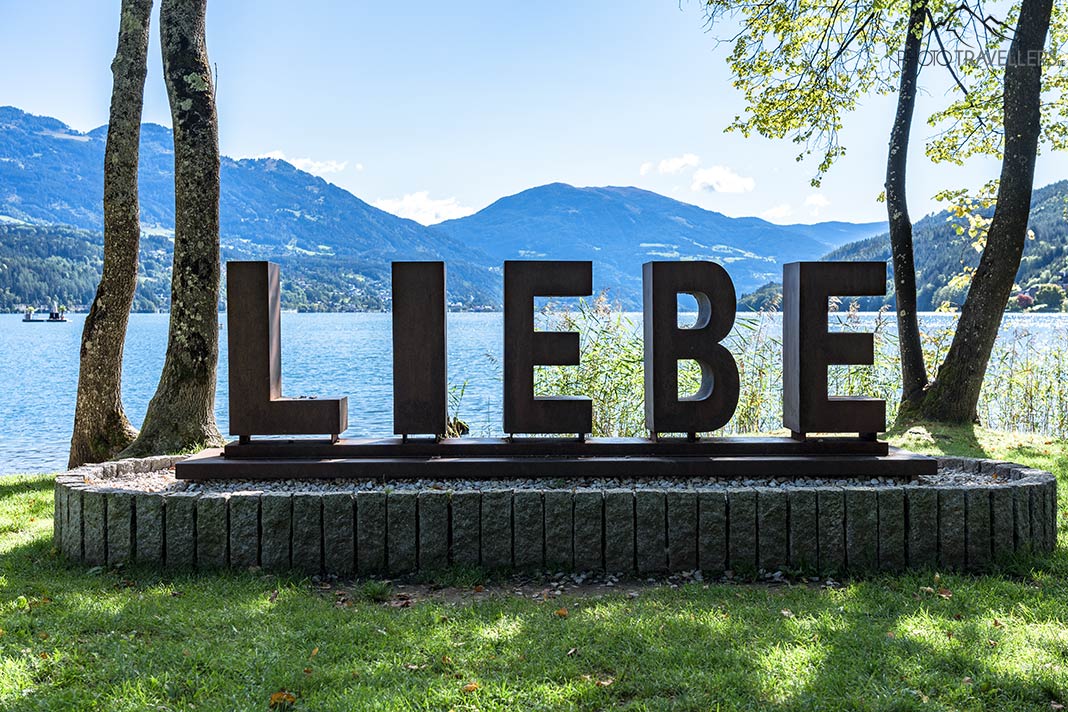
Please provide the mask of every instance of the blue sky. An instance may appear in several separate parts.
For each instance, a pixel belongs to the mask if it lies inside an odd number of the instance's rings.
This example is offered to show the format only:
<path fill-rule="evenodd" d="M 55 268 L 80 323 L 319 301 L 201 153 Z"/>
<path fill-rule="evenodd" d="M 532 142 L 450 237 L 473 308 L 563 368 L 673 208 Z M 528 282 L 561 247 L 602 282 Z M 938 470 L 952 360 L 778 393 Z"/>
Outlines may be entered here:
<path fill-rule="evenodd" d="M 455 0 L 447 3 L 256 0 L 209 2 L 208 51 L 218 70 L 218 102 L 223 153 L 233 156 L 281 156 L 385 209 L 425 222 L 468 214 L 502 196 L 556 180 L 578 185 L 635 185 L 733 216 L 756 215 L 778 222 L 885 220 L 885 208 L 876 201 L 882 182 L 892 98 L 871 98 L 848 122 L 842 138 L 850 151 L 816 191 L 808 185 L 815 165 L 795 163 L 795 145 L 722 133 L 742 105 L 726 70 L 725 51 L 705 29 L 699 3 L 682 0 L 537 2 Z M 0 103 L 56 117 L 82 131 L 106 123 L 119 7 L 117 0 L 0 0 L 0 56 L 6 69 L 0 76 Z M 931 197 L 939 188 L 976 186 L 997 173 L 997 163 L 978 160 L 963 168 L 932 166 L 917 145 L 909 167 L 914 218 L 937 208 Z M 170 125 L 154 17 L 144 120 Z M 1040 155 L 1037 185 L 1068 177 L 1068 155 Z M 932 77 L 918 111 L 941 102 L 945 83 Z M 931 132 L 920 120 L 914 134 L 921 140 Z"/>

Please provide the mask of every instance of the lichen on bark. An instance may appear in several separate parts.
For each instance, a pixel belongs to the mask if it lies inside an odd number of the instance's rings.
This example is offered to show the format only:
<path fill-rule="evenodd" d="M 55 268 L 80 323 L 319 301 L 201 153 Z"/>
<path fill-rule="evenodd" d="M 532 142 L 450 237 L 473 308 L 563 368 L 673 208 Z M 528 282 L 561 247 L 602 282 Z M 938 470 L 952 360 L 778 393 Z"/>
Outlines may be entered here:
<path fill-rule="evenodd" d="M 166 358 L 158 387 L 151 401 L 139 436 L 122 454 L 130 456 L 189 451 L 223 442 L 214 419 L 215 384 L 218 355 L 218 309 L 220 282 L 219 193 L 220 156 L 214 91 L 205 41 L 206 0 L 162 0 L 160 18 L 161 47 L 174 133 L 175 227 L 171 309 Z"/>
<path fill-rule="evenodd" d="M 136 288 L 140 229 L 137 175 L 139 156 L 139 144 L 152 0 L 123 0 L 116 53 L 112 63 L 113 85 L 104 162 L 104 257 L 101 279 L 83 328 L 75 418 L 68 467 L 109 459 L 128 445 L 137 434 L 124 413 L 121 392 L 122 357 L 129 314 Z"/>

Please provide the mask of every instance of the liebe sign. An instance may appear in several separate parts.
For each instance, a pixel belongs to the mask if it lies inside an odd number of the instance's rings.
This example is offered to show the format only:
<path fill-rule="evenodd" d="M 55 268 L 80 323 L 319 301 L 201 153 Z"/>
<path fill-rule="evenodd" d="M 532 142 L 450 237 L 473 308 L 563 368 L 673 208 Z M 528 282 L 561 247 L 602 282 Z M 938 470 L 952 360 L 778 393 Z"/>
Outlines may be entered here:
<path fill-rule="evenodd" d="M 643 264 L 644 387 L 646 428 L 655 439 L 659 434 L 713 432 L 728 424 L 739 399 L 739 374 L 735 358 L 723 344 L 735 321 L 735 287 L 722 265 L 705 261 L 651 262 Z M 835 296 L 871 296 L 885 294 L 886 268 L 883 262 L 798 262 L 783 266 L 783 423 L 798 440 L 810 433 L 854 433 L 869 441 L 885 427 L 885 402 L 879 399 L 828 394 L 828 366 L 873 363 L 874 339 L 869 333 L 837 333 L 828 331 L 828 298 Z M 276 264 L 261 261 L 227 263 L 230 432 L 244 444 L 262 435 L 328 435 L 333 442 L 348 426 L 347 398 L 287 398 L 282 395 L 281 372 L 279 269 Z M 534 297 L 576 297 L 592 295 L 592 263 L 588 261 L 505 261 L 503 269 L 504 286 L 503 431 L 509 434 L 590 434 L 595 403 L 580 393 L 557 397 L 534 397 L 534 367 L 538 365 L 577 365 L 580 359 L 578 332 L 534 331 Z M 392 263 L 394 434 L 444 436 L 447 422 L 445 263 L 441 262 L 396 262 Z M 678 397 L 678 361 L 694 360 L 701 369 L 701 386 L 694 395 Z M 700 308 L 695 325 L 678 327 L 678 295 L 692 294 Z"/>

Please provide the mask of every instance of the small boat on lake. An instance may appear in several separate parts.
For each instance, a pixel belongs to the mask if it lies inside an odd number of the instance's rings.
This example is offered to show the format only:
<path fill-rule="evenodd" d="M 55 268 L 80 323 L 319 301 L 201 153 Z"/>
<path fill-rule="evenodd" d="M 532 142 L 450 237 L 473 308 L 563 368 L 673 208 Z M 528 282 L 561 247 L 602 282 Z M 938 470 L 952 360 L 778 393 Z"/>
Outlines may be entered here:
<path fill-rule="evenodd" d="M 33 307 L 27 307 L 22 318 L 22 322 L 43 323 L 64 323 L 68 321 L 65 315 L 66 309 L 61 309 L 58 305 L 54 304 L 49 312 L 47 319 L 35 318 L 36 309 Z"/>
<path fill-rule="evenodd" d="M 66 309 L 67 308 L 58 306 L 58 304 L 54 302 L 50 311 L 47 321 L 50 322 L 66 322 L 68 321 L 65 315 Z"/>

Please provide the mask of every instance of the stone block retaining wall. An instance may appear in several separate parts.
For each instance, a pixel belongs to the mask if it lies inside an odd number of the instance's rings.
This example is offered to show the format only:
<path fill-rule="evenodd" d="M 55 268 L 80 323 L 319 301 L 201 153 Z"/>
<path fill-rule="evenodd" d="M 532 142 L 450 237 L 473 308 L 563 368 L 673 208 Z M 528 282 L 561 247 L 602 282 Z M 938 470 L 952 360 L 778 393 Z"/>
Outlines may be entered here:
<path fill-rule="evenodd" d="M 983 570 L 1016 553 L 1049 553 L 1056 546 L 1056 479 L 1049 473 L 1002 462 L 945 458 L 940 467 L 998 476 L 998 485 L 712 487 L 683 489 L 495 489 L 454 491 L 401 489 L 233 493 L 187 492 L 151 493 L 108 488 L 103 481 L 87 485 L 86 467 L 57 476 L 55 491 L 55 544 L 69 559 L 91 565 L 114 565 L 129 562 L 198 569 L 261 567 L 268 570 L 353 575 L 399 575 L 418 571 L 429 572 L 454 564 L 531 571 L 601 571 L 641 575 L 700 569 L 710 573 L 772 571 L 785 568 L 824 575 L 855 574 L 922 568 Z M 95 465 L 106 475 L 166 469 L 182 458 L 160 457 Z"/>

